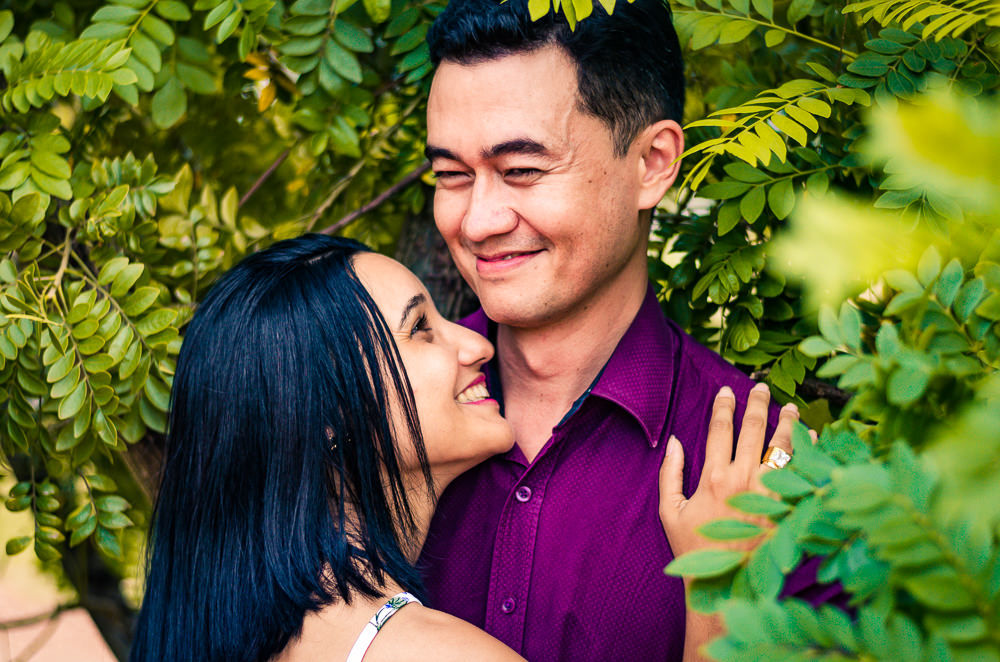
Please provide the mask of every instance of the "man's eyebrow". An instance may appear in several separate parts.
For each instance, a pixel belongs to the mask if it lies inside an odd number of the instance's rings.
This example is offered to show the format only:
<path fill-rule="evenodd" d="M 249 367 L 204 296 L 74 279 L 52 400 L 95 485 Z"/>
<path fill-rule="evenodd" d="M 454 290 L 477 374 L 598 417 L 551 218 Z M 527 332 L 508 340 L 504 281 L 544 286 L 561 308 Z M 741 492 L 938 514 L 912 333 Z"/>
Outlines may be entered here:
<path fill-rule="evenodd" d="M 545 156 L 549 155 L 549 150 L 542 144 L 534 140 L 527 138 L 519 138 L 502 142 L 482 151 L 483 158 L 487 160 L 501 156 L 513 154 L 518 155 L 534 155 Z"/>
<path fill-rule="evenodd" d="M 543 144 L 528 138 L 518 138 L 499 143 L 483 150 L 482 155 L 483 159 L 487 160 L 510 154 L 547 156 L 551 153 Z M 438 158 L 461 162 L 461 160 L 455 153 L 448 149 L 427 144 L 424 151 L 425 156 L 429 161 Z"/>
<path fill-rule="evenodd" d="M 422 293 L 412 296 L 404 307 L 399 324 L 399 328 L 402 329 L 410 313 L 418 306 L 426 301 L 426 296 Z"/>
<path fill-rule="evenodd" d="M 425 156 L 428 160 L 433 160 L 436 158 L 446 159 L 456 161 L 461 161 L 454 153 L 447 149 L 430 145 L 426 145 L 424 152 Z"/>

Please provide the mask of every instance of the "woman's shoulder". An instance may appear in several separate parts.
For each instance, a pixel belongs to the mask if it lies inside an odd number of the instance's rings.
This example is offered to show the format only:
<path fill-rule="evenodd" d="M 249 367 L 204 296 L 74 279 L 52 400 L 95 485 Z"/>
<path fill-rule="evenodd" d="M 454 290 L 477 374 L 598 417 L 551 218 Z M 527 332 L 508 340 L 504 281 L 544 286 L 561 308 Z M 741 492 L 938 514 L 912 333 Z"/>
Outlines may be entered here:
<path fill-rule="evenodd" d="M 366 654 L 364 662 L 398 662 L 402 660 L 434 660 L 438 662 L 466 662 L 470 659 L 487 662 L 516 662 L 524 659 L 504 644 L 484 631 L 454 616 L 417 604 L 411 604 L 401 610 L 386 622 Z"/>

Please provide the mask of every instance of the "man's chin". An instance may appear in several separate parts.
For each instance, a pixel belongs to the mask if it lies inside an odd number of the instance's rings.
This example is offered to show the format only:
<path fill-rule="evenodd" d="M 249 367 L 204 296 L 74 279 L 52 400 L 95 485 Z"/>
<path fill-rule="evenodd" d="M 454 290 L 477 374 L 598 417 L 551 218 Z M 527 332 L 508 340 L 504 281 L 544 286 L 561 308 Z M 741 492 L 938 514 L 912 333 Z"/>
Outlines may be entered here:
<path fill-rule="evenodd" d="M 524 292 L 522 287 L 520 291 L 499 293 L 486 291 L 478 293 L 480 303 L 487 317 L 498 324 L 519 329 L 531 329 L 543 327 L 559 314 L 554 313 L 537 298 L 536 293 Z"/>

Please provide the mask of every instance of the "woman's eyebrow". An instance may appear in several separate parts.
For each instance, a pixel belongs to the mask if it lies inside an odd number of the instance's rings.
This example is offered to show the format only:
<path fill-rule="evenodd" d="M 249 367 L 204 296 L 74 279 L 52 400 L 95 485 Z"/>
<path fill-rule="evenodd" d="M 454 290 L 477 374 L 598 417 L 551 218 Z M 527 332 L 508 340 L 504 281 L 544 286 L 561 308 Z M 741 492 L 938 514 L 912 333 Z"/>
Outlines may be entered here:
<path fill-rule="evenodd" d="M 409 315 L 413 310 L 415 308 L 426 301 L 426 297 L 423 293 L 419 293 L 410 298 L 404 307 L 399 324 L 399 328 L 402 329 Z"/>

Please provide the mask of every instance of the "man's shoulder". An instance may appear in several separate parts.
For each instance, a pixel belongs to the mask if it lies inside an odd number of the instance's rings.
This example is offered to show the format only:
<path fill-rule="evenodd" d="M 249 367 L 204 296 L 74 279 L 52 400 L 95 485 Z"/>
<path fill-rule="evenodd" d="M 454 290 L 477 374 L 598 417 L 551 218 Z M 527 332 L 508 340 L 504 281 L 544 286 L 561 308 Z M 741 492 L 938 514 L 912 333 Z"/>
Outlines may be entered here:
<path fill-rule="evenodd" d="M 716 351 L 707 347 L 683 330 L 674 322 L 668 318 L 667 323 L 678 336 L 678 353 L 677 379 L 679 388 L 690 388 L 692 384 L 698 384 L 713 396 L 723 386 L 728 386 L 736 392 L 739 399 L 755 384 L 744 372 L 728 361 Z"/>

